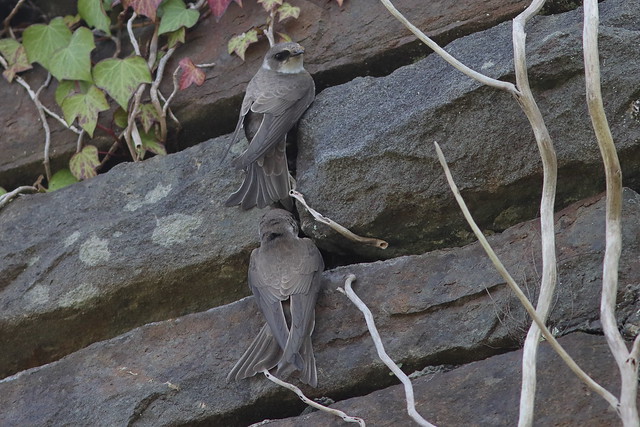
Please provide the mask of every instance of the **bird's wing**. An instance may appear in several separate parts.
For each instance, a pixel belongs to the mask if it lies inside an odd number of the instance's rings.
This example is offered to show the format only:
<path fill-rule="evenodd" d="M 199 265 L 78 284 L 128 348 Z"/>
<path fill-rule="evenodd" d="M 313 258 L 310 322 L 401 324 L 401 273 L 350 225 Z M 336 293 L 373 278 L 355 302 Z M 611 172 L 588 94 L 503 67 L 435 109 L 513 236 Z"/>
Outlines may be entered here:
<path fill-rule="evenodd" d="M 284 351 L 283 360 L 296 365 L 301 371 L 305 370 L 308 361 L 302 361 L 300 350 L 305 340 L 311 336 L 315 323 L 315 306 L 320 284 L 321 274 L 324 268 L 324 264 L 320 252 L 310 239 L 299 239 L 301 254 L 300 258 L 298 280 L 290 289 L 290 299 L 291 325 L 286 345 Z"/>
<path fill-rule="evenodd" d="M 255 297 L 261 311 L 265 317 L 266 321 L 270 328 L 273 335 L 282 349 L 285 348 L 289 332 L 282 306 L 281 299 L 268 279 L 270 275 L 271 266 L 269 260 L 262 256 L 259 248 L 252 250 L 248 274 L 248 279 L 249 285 Z"/>
<path fill-rule="evenodd" d="M 251 105 L 250 109 L 253 113 L 262 114 L 262 121 L 247 150 L 238 160 L 239 166 L 244 167 L 260 158 L 276 144 L 284 139 L 287 133 L 299 119 L 312 102 L 315 96 L 315 88 L 312 77 L 307 73 L 297 75 L 286 75 L 282 78 L 286 83 L 263 87 Z"/>

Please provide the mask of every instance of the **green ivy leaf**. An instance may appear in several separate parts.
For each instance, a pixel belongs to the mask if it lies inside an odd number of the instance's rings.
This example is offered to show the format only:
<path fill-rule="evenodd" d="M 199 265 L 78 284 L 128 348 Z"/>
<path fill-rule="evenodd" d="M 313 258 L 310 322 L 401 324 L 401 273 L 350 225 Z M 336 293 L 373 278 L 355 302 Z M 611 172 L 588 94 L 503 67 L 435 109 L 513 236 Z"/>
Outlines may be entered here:
<path fill-rule="evenodd" d="M 2 187 L 0 187 L 0 196 L 7 193 L 7 191 Z"/>
<path fill-rule="evenodd" d="M 177 30 L 182 27 L 190 28 L 198 22 L 199 12 L 194 9 L 188 9 L 182 0 L 166 0 L 160 6 L 159 11 L 162 17 L 158 33 L 163 34 Z"/>
<path fill-rule="evenodd" d="M 79 124 L 92 138 L 97 122 L 99 112 L 110 109 L 105 94 L 95 86 L 91 86 L 86 93 L 81 93 L 68 96 L 64 99 L 61 105 L 64 114 L 65 120 L 69 125 L 77 118 Z"/>
<path fill-rule="evenodd" d="M 70 170 L 75 177 L 80 180 L 88 179 L 97 175 L 96 168 L 100 163 L 98 156 L 98 151 L 96 147 L 91 145 L 87 145 L 80 152 L 73 155 L 69 162 Z"/>
<path fill-rule="evenodd" d="M 257 3 L 261 3 L 262 4 L 265 11 L 270 12 L 276 8 L 276 7 L 281 5 L 283 4 L 283 0 L 257 0 Z"/>
<path fill-rule="evenodd" d="M 299 17 L 300 12 L 300 8 L 291 5 L 285 1 L 277 10 L 279 17 L 278 22 L 280 22 L 287 18 L 291 17 L 295 19 Z"/>
<path fill-rule="evenodd" d="M 151 75 L 145 60 L 139 56 L 132 56 L 124 59 L 113 58 L 104 60 L 95 65 L 93 71 L 93 76 L 97 86 L 107 91 L 112 98 L 126 111 L 128 107 L 129 100 L 141 83 L 152 83 Z"/>
<path fill-rule="evenodd" d="M 127 112 L 120 107 L 118 107 L 114 113 L 114 116 L 113 116 L 115 124 L 119 127 L 123 129 L 127 127 L 128 123 L 128 116 Z"/>
<path fill-rule="evenodd" d="M 55 92 L 55 97 L 56 103 L 60 106 L 62 106 L 62 103 L 66 97 L 78 93 L 86 93 L 92 85 L 90 82 L 82 81 L 76 81 L 64 80 L 59 82 Z"/>
<path fill-rule="evenodd" d="M 142 149 L 153 153 L 157 155 L 165 155 L 167 154 L 165 146 L 160 142 L 155 137 L 154 133 L 142 132 L 140 134 L 142 142 Z"/>
<path fill-rule="evenodd" d="M 3 75 L 10 83 L 17 73 L 33 68 L 30 64 L 24 47 L 17 41 L 13 39 L 0 39 L 0 53 L 5 59 L 8 64 L 8 68 L 3 73 Z"/>
<path fill-rule="evenodd" d="M 168 47 L 171 48 L 176 47 L 178 43 L 184 43 L 185 41 L 185 34 L 186 32 L 185 27 L 180 27 L 178 30 L 168 33 L 167 38 L 168 36 Z"/>
<path fill-rule="evenodd" d="M 247 49 L 250 44 L 258 41 L 257 30 L 254 29 L 236 36 L 232 37 L 228 44 L 228 53 L 230 54 L 235 52 L 244 62 L 244 56 Z"/>
<path fill-rule="evenodd" d="M 102 31 L 111 36 L 110 27 L 111 22 L 104 9 L 102 0 L 78 0 L 77 7 L 80 15 L 88 25 Z"/>
<path fill-rule="evenodd" d="M 48 191 L 49 192 L 55 191 L 75 183 L 79 180 L 72 174 L 70 170 L 65 168 L 58 171 L 52 176 L 49 182 Z"/>
<path fill-rule="evenodd" d="M 72 37 L 72 33 L 66 25 L 61 17 L 57 17 L 52 20 L 49 25 L 39 24 L 35 24 L 28 27 L 23 34 L 23 44 L 27 54 L 30 63 L 38 62 L 48 70 L 50 61 L 54 54 L 54 52 L 67 46 Z"/>
<path fill-rule="evenodd" d="M 73 27 L 76 24 L 80 22 L 82 18 L 79 14 L 75 14 L 77 15 L 67 15 L 63 17 L 63 20 L 66 26 L 69 28 Z"/>
<path fill-rule="evenodd" d="M 289 35 L 285 33 L 277 32 L 277 33 L 280 37 L 280 42 L 291 42 L 292 40 L 292 39 Z"/>
<path fill-rule="evenodd" d="M 55 52 L 49 63 L 49 70 L 53 76 L 60 80 L 79 80 L 92 81 L 90 52 L 95 48 L 95 45 L 92 32 L 87 27 L 80 27 L 73 33 L 72 37 L 67 46 L 60 49 Z"/>
<path fill-rule="evenodd" d="M 160 122 L 160 117 L 156 109 L 153 104 L 147 103 L 140 106 L 140 111 L 139 118 L 145 132 L 149 132 L 149 131 L 154 124 Z"/>

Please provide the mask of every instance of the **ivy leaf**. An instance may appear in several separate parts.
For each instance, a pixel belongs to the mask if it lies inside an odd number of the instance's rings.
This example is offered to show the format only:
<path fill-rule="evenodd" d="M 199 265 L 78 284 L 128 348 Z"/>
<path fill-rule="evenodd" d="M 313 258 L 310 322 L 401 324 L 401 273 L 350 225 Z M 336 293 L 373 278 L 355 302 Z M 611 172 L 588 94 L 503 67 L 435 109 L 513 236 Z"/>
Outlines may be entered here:
<path fill-rule="evenodd" d="M 35 24 L 28 27 L 23 34 L 23 44 L 27 54 L 30 63 L 38 62 L 48 70 L 50 61 L 54 54 L 54 52 L 67 46 L 72 36 L 71 32 L 64 22 L 63 18 L 57 17 L 52 20 L 49 25 L 41 24 Z"/>
<path fill-rule="evenodd" d="M 78 13 L 87 24 L 92 27 L 102 31 L 108 35 L 111 35 L 110 28 L 111 22 L 105 11 L 102 0 L 78 0 L 77 6 L 78 8 Z"/>
<path fill-rule="evenodd" d="M 195 83 L 197 86 L 201 86 L 205 80 L 205 73 L 192 62 L 190 58 L 186 57 L 179 61 L 179 65 L 182 70 L 182 73 L 180 78 L 179 85 L 180 90 L 183 90 Z"/>
<path fill-rule="evenodd" d="M 140 134 L 142 142 L 142 149 L 153 153 L 157 155 L 165 155 L 167 154 L 165 146 L 160 142 L 158 141 L 153 133 L 141 132 Z"/>
<path fill-rule="evenodd" d="M 69 28 L 73 27 L 76 24 L 80 22 L 82 18 L 79 14 L 75 14 L 77 15 L 67 15 L 63 17 L 63 20 L 66 26 Z"/>
<path fill-rule="evenodd" d="M 287 18 L 291 17 L 295 19 L 299 17 L 300 12 L 300 8 L 293 6 L 285 1 L 277 10 L 279 17 L 278 22 L 280 22 Z"/>
<path fill-rule="evenodd" d="M 92 137 L 96 126 L 99 112 L 104 111 L 110 108 L 104 93 L 95 86 L 91 86 L 86 93 L 81 93 L 68 96 L 64 99 L 61 105 L 64 114 L 65 120 L 70 126 L 77 117 L 79 125 Z"/>
<path fill-rule="evenodd" d="M 168 47 L 171 48 L 176 47 L 179 42 L 184 44 L 185 42 L 185 27 L 180 27 L 178 30 L 171 32 L 167 35 L 168 41 Z"/>
<path fill-rule="evenodd" d="M 123 129 L 127 127 L 128 123 L 128 115 L 126 111 L 125 111 L 120 107 L 118 107 L 114 113 L 113 118 L 114 121 L 117 126 Z"/>
<path fill-rule="evenodd" d="M 98 156 L 98 151 L 96 147 L 91 145 L 86 145 L 80 152 L 73 155 L 69 162 L 70 170 L 75 177 L 80 180 L 88 179 L 97 175 L 96 168 L 100 163 Z"/>
<path fill-rule="evenodd" d="M 56 103 L 60 106 L 62 106 L 62 103 L 66 97 L 78 93 L 86 93 L 92 85 L 90 82 L 82 81 L 75 81 L 65 80 L 60 82 L 59 82 L 55 92 L 55 97 Z"/>
<path fill-rule="evenodd" d="M 258 41 L 257 30 L 254 29 L 236 36 L 232 37 L 228 44 L 228 53 L 230 54 L 235 52 L 244 62 L 244 56 L 247 49 L 250 44 Z"/>
<path fill-rule="evenodd" d="M 78 179 L 73 175 L 69 169 L 64 168 L 56 172 L 50 179 L 47 192 L 55 191 L 70 185 L 78 182 Z"/>
<path fill-rule="evenodd" d="M 139 56 L 133 56 L 123 59 L 113 58 L 104 60 L 95 65 L 93 71 L 93 76 L 97 86 L 107 91 L 112 98 L 126 111 L 128 107 L 127 105 L 129 100 L 141 83 L 152 83 L 150 71 L 144 59 Z"/>
<path fill-rule="evenodd" d="M 155 22 L 157 10 L 162 0 L 123 0 L 122 2 L 125 9 L 131 6 L 138 15 L 143 15 Z"/>
<path fill-rule="evenodd" d="M 207 0 L 211 11 L 218 21 L 222 15 L 226 12 L 227 8 L 232 1 L 235 1 L 242 8 L 242 0 Z"/>
<path fill-rule="evenodd" d="M 31 64 L 29 62 L 25 49 L 18 41 L 8 38 L 10 39 L 0 39 L 0 53 L 5 59 L 8 64 L 8 68 L 3 72 L 3 76 L 10 82 L 12 81 L 16 74 L 22 71 L 28 70 L 32 68 Z"/>
<path fill-rule="evenodd" d="M 265 11 L 270 12 L 276 8 L 276 7 L 281 5 L 283 4 L 283 0 L 257 0 L 257 3 L 261 3 L 262 4 Z"/>
<path fill-rule="evenodd" d="M 280 42 L 291 42 L 292 40 L 292 38 L 288 35 L 284 33 L 278 32 L 277 33 L 280 37 Z"/>
<path fill-rule="evenodd" d="M 162 17 L 158 33 L 162 34 L 175 31 L 182 27 L 190 28 L 198 22 L 199 14 L 197 10 L 187 8 L 182 0 L 165 0 L 165 1 L 160 8 L 161 15 Z"/>
<path fill-rule="evenodd" d="M 91 70 L 91 62 L 90 53 L 95 47 L 92 31 L 85 27 L 79 27 L 73 34 L 67 46 L 56 51 L 50 60 L 48 69 L 54 77 L 59 80 L 79 80 L 92 81 Z"/>
<path fill-rule="evenodd" d="M 160 117 L 154 105 L 149 103 L 141 104 L 139 118 L 145 132 L 149 132 L 152 127 L 154 123 L 160 123 Z"/>

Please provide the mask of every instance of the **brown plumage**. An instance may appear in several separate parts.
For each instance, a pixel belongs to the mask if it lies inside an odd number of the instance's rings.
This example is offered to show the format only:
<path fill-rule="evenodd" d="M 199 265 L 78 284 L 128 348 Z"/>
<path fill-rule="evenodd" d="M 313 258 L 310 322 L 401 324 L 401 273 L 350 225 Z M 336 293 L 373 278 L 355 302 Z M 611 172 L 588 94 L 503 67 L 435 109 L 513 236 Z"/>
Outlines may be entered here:
<path fill-rule="evenodd" d="M 247 350 L 228 374 L 227 380 L 250 377 L 265 369 L 269 370 L 277 365 L 279 373 L 292 366 L 300 372 L 300 381 L 315 387 L 317 383 L 317 373 L 311 338 L 315 323 L 315 305 L 320 284 L 320 276 L 324 268 L 323 260 L 318 249 L 310 239 L 298 237 L 298 225 L 290 213 L 281 209 L 274 209 L 267 212 L 263 217 L 260 224 L 260 236 L 261 246 L 251 253 L 248 281 L 258 305 L 267 321 Z M 288 326 L 282 304 L 289 299 L 291 322 Z"/>
<path fill-rule="evenodd" d="M 292 206 L 289 191 L 291 187 L 286 155 L 286 135 L 295 124 L 313 101 L 315 96 L 315 87 L 312 77 L 303 67 L 303 57 L 304 49 L 297 43 L 289 42 L 274 45 L 267 53 L 261 67 L 249 83 L 241 108 L 239 119 L 232 140 L 232 144 L 239 140 L 240 130 L 244 128 L 249 145 L 246 151 L 232 162 L 235 167 L 246 172 L 243 183 L 239 189 L 229 197 L 225 204 L 227 206 L 241 205 L 242 209 L 249 209 L 255 206 L 262 208 L 280 201 L 286 206 Z"/>

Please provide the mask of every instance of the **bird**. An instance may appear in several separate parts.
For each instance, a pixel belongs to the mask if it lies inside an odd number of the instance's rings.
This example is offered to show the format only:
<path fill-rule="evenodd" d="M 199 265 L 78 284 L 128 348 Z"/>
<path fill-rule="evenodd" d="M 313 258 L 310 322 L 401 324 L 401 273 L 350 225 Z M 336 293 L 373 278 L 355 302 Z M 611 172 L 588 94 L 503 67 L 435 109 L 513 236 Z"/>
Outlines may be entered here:
<path fill-rule="evenodd" d="M 291 213 L 283 209 L 271 209 L 264 214 L 259 224 L 260 246 L 252 251 L 248 271 L 248 283 L 266 322 L 248 348 L 228 374 L 227 382 L 233 379 L 237 381 L 278 366 L 277 373 L 296 370 L 300 372 L 300 381 L 313 387 L 317 387 L 317 372 L 311 337 L 315 324 L 315 306 L 320 286 L 321 273 L 324 269 L 324 262 L 320 252 L 311 239 L 298 237 L 298 224 Z M 288 326 L 283 303 L 288 300 L 290 316 L 290 326 Z"/>
<path fill-rule="evenodd" d="M 315 96 L 315 86 L 312 76 L 304 69 L 303 62 L 304 47 L 294 42 L 283 42 L 275 45 L 268 50 L 260 68 L 248 84 L 241 108 L 238 121 L 231 140 L 230 147 L 240 139 L 240 131 L 244 129 L 249 145 L 245 152 L 231 162 L 236 169 L 245 170 L 244 180 L 239 189 L 229 197 L 225 203 L 227 207 L 240 205 L 245 211 L 254 207 L 263 208 L 280 201 L 283 206 L 291 208 L 293 205 L 289 196 L 291 184 L 286 155 L 286 136 L 314 100 Z"/>

